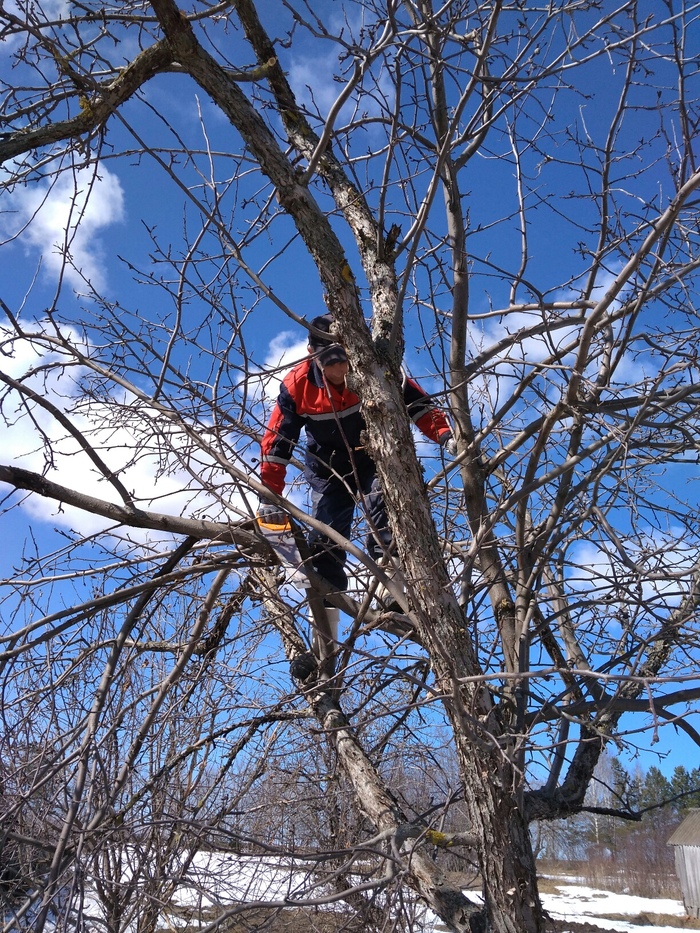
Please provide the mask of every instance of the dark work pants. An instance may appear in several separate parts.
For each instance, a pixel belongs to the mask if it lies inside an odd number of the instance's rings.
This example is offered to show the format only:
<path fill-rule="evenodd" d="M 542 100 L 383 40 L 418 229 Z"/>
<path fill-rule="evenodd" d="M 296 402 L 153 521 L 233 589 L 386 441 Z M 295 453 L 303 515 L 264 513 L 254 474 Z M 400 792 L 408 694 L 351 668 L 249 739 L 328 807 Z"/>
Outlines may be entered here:
<path fill-rule="evenodd" d="M 361 489 L 355 494 L 342 482 L 332 482 L 325 492 L 311 491 L 313 517 L 327 524 L 344 537 L 349 538 L 356 505 L 361 497 L 364 512 L 369 528 L 366 543 L 367 552 L 376 562 L 392 541 L 384 499 L 376 474 L 371 474 L 363 480 Z M 344 568 L 347 557 L 346 551 L 313 528 L 307 536 L 314 569 L 338 590 L 343 591 L 347 588 L 347 577 Z"/>

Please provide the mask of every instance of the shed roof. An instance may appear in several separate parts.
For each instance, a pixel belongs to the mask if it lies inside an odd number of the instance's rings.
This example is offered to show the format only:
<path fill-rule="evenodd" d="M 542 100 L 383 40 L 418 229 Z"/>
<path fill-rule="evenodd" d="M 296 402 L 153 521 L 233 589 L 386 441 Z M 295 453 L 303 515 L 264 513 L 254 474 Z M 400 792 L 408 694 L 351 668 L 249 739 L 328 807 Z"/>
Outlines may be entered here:
<path fill-rule="evenodd" d="M 694 808 L 689 811 L 688 815 L 667 841 L 667 845 L 679 845 L 700 846 L 700 808 Z"/>

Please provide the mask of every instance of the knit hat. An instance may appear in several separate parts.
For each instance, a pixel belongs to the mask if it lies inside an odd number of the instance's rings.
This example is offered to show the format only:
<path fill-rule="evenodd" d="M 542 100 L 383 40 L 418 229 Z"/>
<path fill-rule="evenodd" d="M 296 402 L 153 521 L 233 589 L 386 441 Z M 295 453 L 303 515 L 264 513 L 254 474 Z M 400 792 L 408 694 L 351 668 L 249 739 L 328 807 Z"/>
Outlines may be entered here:
<path fill-rule="evenodd" d="M 348 358 L 344 348 L 329 336 L 325 338 L 318 336 L 314 333 L 309 333 L 309 346 L 315 355 L 320 366 L 324 367 L 341 362 L 347 362 Z M 311 327 L 326 334 L 330 334 L 330 329 L 333 319 L 331 314 L 327 313 L 314 318 L 310 323 Z"/>

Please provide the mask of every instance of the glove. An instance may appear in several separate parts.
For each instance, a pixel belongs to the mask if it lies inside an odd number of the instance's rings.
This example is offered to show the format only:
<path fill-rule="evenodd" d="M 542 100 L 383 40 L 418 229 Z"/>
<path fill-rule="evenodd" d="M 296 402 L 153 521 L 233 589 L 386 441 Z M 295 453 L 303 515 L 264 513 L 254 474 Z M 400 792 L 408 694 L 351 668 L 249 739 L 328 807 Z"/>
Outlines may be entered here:
<path fill-rule="evenodd" d="M 458 452 L 456 440 L 451 432 L 443 435 L 441 439 L 441 443 L 447 453 L 451 458 L 455 458 Z"/>
<path fill-rule="evenodd" d="M 269 525 L 287 525 L 288 521 L 288 517 L 284 509 L 277 505 L 272 503 L 260 501 L 257 511 L 257 519 L 263 523 Z"/>

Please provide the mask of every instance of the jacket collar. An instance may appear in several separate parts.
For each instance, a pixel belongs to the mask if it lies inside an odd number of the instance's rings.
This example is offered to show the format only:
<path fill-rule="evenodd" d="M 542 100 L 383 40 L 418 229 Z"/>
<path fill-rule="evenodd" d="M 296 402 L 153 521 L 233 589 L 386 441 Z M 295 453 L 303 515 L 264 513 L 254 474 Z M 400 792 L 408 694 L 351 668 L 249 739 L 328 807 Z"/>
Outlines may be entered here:
<path fill-rule="evenodd" d="M 342 396 L 345 391 L 348 391 L 346 386 L 342 389 L 325 381 L 320 367 L 315 359 L 310 359 L 307 377 L 312 384 L 322 389 L 330 390 L 336 394 Z"/>
<path fill-rule="evenodd" d="M 309 362 L 308 377 L 310 382 L 314 385 L 320 388 L 324 388 L 325 384 L 322 372 L 315 359 L 310 359 Z"/>

